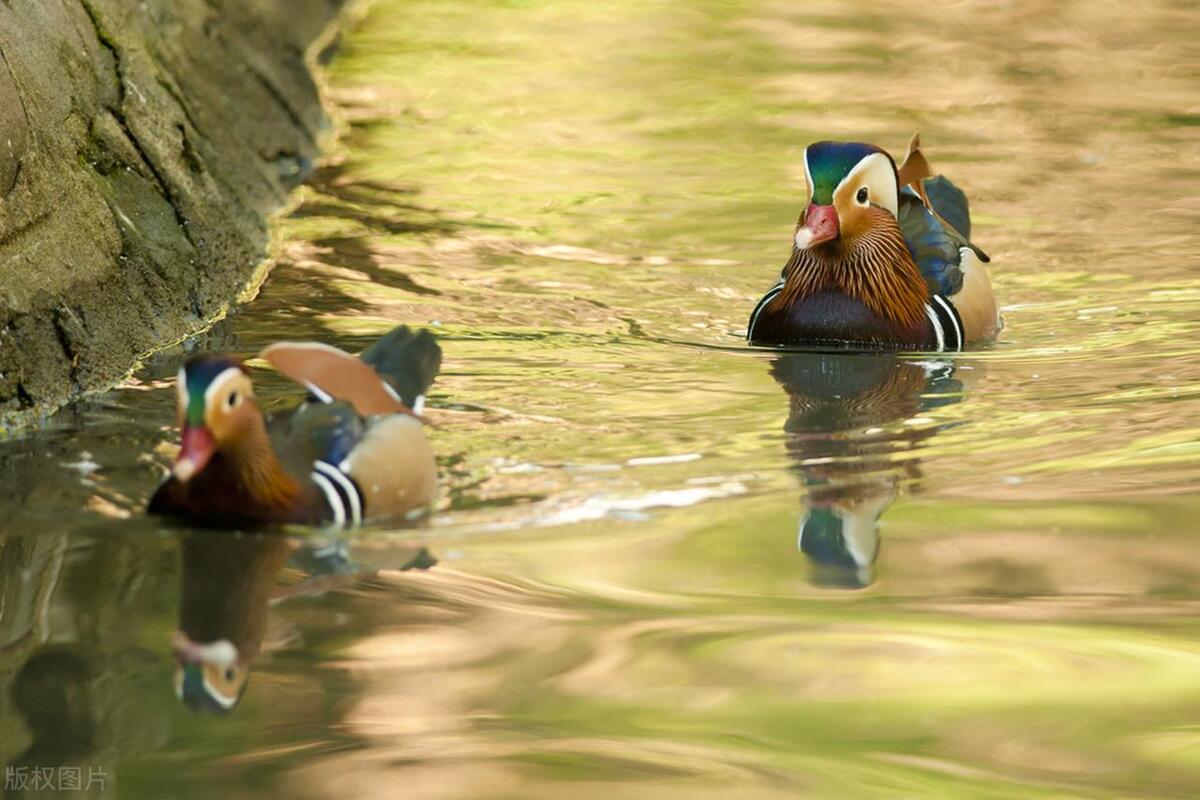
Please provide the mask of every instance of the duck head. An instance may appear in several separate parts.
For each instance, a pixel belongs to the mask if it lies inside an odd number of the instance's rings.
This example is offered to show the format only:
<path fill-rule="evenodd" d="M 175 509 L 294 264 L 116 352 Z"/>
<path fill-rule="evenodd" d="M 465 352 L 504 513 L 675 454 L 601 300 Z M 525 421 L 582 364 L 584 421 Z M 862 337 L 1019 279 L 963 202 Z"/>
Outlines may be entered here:
<path fill-rule="evenodd" d="M 174 681 L 176 695 L 190 710 L 226 713 L 233 710 L 241 700 L 249 675 L 249 665 L 242 658 L 236 646 L 226 639 L 203 643 L 194 641 L 181 632 L 176 634 L 171 647 L 175 658 Z"/>
<path fill-rule="evenodd" d="M 803 251 L 821 248 L 845 251 L 853 248 L 865 234 L 890 220 L 893 226 L 898 215 L 898 181 L 896 168 L 891 156 L 878 147 L 862 143 L 822 141 L 809 145 L 803 155 L 806 205 L 798 223 L 794 238 L 796 249 Z"/>
<path fill-rule="evenodd" d="M 816 483 L 810 485 L 803 515 L 798 528 L 797 547 L 813 563 L 813 583 L 848 588 L 866 588 L 874 581 L 874 564 L 880 545 L 880 518 L 897 496 L 895 476 L 884 476 L 879 479 L 848 487 Z"/>
<path fill-rule="evenodd" d="M 203 470 L 217 453 L 230 451 L 249 433 L 252 426 L 261 424 L 261 413 L 255 402 L 251 380 L 244 365 L 236 359 L 226 356 L 204 355 L 191 359 L 180 369 L 177 379 L 178 424 L 181 430 L 181 449 L 172 469 L 172 475 L 181 483 L 185 483 Z"/>

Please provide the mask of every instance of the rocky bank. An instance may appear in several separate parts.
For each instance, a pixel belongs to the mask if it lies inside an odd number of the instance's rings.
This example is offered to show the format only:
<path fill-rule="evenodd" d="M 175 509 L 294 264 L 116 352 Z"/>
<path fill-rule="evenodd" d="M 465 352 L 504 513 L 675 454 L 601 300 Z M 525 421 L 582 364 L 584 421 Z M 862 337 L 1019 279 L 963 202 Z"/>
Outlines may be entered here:
<path fill-rule="evenodd" d="M 346 0 L 0 0 L 0 421 L 7 427 L 52 410 L 80 393 L 118 381 L 144 355 L 204 327 L 259 280 L 269 244 L 269 215 L 282 207 L 315 158 L 327 124 L 312 71 L 315 53 L 325 41 Z"/>

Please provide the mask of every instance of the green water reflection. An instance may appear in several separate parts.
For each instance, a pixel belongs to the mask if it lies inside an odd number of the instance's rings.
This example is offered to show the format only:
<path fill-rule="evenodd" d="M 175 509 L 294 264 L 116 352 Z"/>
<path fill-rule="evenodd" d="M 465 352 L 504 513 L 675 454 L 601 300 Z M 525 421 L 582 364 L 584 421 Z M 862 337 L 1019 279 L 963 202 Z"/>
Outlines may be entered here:
<path fill-rule="evenodd" d="M 437 327 L 447 359 L 430 404 L 446 487 L 440 512 L 423 527 L 333 536 L 216 538 L 142 518 L 139 511 L 170 458 L 175 351 L 159 356 L 125 387 L 62 413 L 38 432 L 3 444 L 0 550 L 0 763 L 102 766 L 122 797 L 593 797 L 1194 797 L 1200 787 L 1200 554 L 1195 545 L 1200 469 L 1200 282 L 1197 278 L 1200 52 L 1188 3 L 869 3 L 379 0 L 343 44 L 329 78 L 345 136 L 280 230 L 279 262 L 257 301 L 188 347 L 251 352 L 277 338 L 317 337 L 356 350 L 398 322 Z M 863 138 L 898 151 L 917 128 L 934 163 L 967 191 L 1008 327 L 994 347 L 945 359 L 747 351 L 740 342 L 749 308 L 778 275 L 795 217 L 800 150 L 815 138 Z M 217 694 L 185 674 L 220 640 L 236 649 L 237 672 Z M 268 405 L 288 402 L 288 386 L 267 373 L 255 378 Z"/>

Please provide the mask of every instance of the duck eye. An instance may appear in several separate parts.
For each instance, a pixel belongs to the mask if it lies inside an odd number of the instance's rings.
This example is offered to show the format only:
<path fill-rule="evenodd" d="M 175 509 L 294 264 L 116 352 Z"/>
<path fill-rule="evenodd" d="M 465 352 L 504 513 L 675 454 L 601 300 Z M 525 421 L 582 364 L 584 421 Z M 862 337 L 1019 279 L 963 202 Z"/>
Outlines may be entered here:
<path fill-rule="evenodd" d="M 224 674 L 226 682 L 232 682 L 236 676 L 235 669 L 231 667 L 226 669 Z"/>
<path fill-rule="evenodd" d="M 864 204 L 867 203 L 869 194 L 867 187 L 863 187 L 858 190 L 856 197 L 858 203 Z"/>
<path fill-rule="evenodd" d="M 240 394 L 235 390 L 228 395 L 226 403 L 228 408 L 231 409 L 235 408 L 240 402 Z"/>

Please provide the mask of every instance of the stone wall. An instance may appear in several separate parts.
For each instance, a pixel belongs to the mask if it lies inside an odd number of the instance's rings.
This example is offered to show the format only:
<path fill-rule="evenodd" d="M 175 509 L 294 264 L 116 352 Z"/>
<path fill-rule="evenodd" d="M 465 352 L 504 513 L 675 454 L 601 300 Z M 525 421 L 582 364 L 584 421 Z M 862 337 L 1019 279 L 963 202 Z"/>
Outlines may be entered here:
<path fill-rule="evenodd" d="M 346 0 L 1 0 L 0 5 L 0 423 L 5 427 L 52 410 L 79 393 L 115 383 L 147 352 L 191 334 L 221 314 L 256 277 L 268 251 L 268 216 L 282 207 L 318 153 L 318 140 L 327 125 L 311 70 L 313 53 L 322 43 Z"/>

